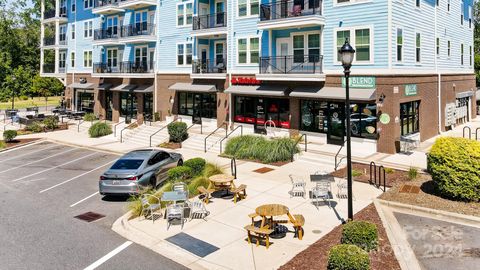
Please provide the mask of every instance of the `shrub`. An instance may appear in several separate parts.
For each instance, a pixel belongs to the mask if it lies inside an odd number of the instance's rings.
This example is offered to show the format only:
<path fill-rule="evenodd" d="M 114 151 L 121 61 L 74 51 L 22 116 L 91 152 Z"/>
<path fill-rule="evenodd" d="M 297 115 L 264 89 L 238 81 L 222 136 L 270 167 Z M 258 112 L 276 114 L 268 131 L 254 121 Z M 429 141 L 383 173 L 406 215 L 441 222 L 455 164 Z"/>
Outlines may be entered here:
<path fill-rule="evenodd" d="M 24 95 L 20 95 L 18 98 L 19 100 L 24 101 L 28 100 L 28 96 Z"/>
<path fill-rule="evenodd" d="M 265 163 L 270 163 L 282 161 L 290 161 L 292 157 L 292 153 L 294 154 L 299 152 L 299 148 L 295 145 L 295 141 L 289 138 L 282 138 L 266 139 L 265 137 L 253 135 L 246 135 L 244 136 L 239 136 L 229 139 L 225 148 L 225 154 L 241 159 L 258 160 Z"/>
<path fill-rule="evenodd" d="M 43 123 L 46 129 L 53 130 L 57 128 L 58 128 L 58 119 L 54 116 L 47 116 L 43 121 Z"/>
<path fill-rule="evenodd" d="M 427 167 L 437 190 L 442 196 L 456 200 L 469 201 L 480 201 L 480 172 L 480 142 L 461 138 L 444 137 L 437 139 L 432 147 L 427 159 Z"/>
<path fill-rule="evenodd" d="M 101 122 L 97 122 L 90 127 L 88 131 L 90 136 L 90 137 L 95 138 L 104 136 L 108 135 L 112 133 L 112 128 L 107 123 Z"/>
<path fill-rule="evenodd" d="M 417 178 L 418 174 L 418 169 L 415 167 L 410 167 L 408 173 L 408 178 L 411 180 L 413 180 Z"/>
<path fill-rule="evenodd" d="M 154 115 L 153 120 L 154 122 L 162 120 L 160 118 L 160 113 L 159 112 L 155 112 Z"/>
<path fill-rule="evenodd" d="M 351 221 L 344 225 L 343 224 L 343 229 L 341 241 L 342 244 L 351 244 L 356 245 L 364 250 L 369 251 L 377 248 L 378 244 L 378 233 L 376 225 L 372 223 L 364 221 Z"/>
<path fill-rule="evenodd" d="M 168 127 L 169 139 L 172 142 L 179 143 L 187 139 L 188 137 L 187 128 L 187 124 L 183 122 L 175 122 L 168 124 L 167 129 Z"/>
<path fill-rule="evenodd" d="M 391 168 L 387 168 L 389 167 L 385 168 L 384 168 L 386 173 L 389 174 L 391 174 L 395 172 L 395 170 Z"/>
<path fill-rule="evenodd" d="M 206 162 L 205 159 L 201 158 L 193 158 L 186 161 L 185 161 L 183 165 L 187 167 L 190 167 L 192 170 L 193 175 L 198 175 L 202 173 L 205 167 Z"/>
<path fill-rule="evenodd" d="M 329 252 L 327 270 L 370 270 L 370 262 L 368 253 L 360 248 L 354 245 L 345 244 L 341 244 L 332 247 Z"/>
<path fill-rule="evenodd" d="M 34 133 L 38 133 L 43 131 L 43 129 L 42 125 L 38 122 L 33 122 L 33 123 L 25 127 L 27 128 L 24 128 L 28 131 L 30 131 Z"/>
<path fill-rule="evenodd" d="M 216 164 L 207 163 L 205 167 L 205 169 L 203 175 L 208 178 L 209 177 L 213 175 L 219 174 L 223 174 L 224 172 L 224 170 Z"/>
<path fill-rule="evenodd" d="M 3 132 L 3 137 L 5 142 L 11 142 L 17 135 L 17 131 L 15 130 L 7 130 Z"/>
<path fill-rule="evenodd" d="M 170 169 L 167 173 L 169 182 L 170 181 L 184 181 L 191 178 L 193 176 L 193 172 L 192 168 L 185 166 L 177 166 L 177 167 Z"/>
<path fill-rule="evenodd" d="M 353 177 L 357 177 L 363 175 L 363 173 L 362 172 L 358 170 L 352 169 L 352 175 Z"/>
<path fill-rule="evenodd" d="M 91 113 L 88 113 L 84 115 L 83 118 L 84 121 L 88 121 L 91 122 L 96 120 L 96 118 L 95 114 Z"/>
<path fill-rule="evenodd" d="M 4 141 L 0 141 L 0 149 L 2 149 L 6 147 L 6 145 Z"/>

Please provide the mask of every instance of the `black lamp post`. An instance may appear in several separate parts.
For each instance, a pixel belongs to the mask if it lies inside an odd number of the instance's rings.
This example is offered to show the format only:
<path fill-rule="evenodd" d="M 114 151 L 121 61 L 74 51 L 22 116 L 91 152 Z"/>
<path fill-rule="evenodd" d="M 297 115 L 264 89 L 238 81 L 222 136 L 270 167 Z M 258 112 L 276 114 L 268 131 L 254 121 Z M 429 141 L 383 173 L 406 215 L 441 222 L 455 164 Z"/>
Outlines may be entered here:
<path fill-rule="evenodd" d="M 355 52 L 354 48 L 349 44 L 348 39 L 346 39 L 344 44 L 339 51 L 341 58 L 342 65 L 344 68 L 345 79 L 346 95 L 345 104 L 346 120 L 347 154 L 347 181 L 348 203 L 348 219 L 353 221 L 353 203 L 352 199 L 353 195 L 352 186 L 352 173 L 351 150 L 351 136 L 350 113 L 350 108 L 349 85 L 349 80 L 350 70 L 353 60 Z"/>
<path fill-rule="evenodd" d="M 16 76 L 14 75 L 12 75 L 12 82 L 14 82 L 14 87 L 12 89 L 12 110 L 14 110 L 14 103 L 16 88 Z"/>

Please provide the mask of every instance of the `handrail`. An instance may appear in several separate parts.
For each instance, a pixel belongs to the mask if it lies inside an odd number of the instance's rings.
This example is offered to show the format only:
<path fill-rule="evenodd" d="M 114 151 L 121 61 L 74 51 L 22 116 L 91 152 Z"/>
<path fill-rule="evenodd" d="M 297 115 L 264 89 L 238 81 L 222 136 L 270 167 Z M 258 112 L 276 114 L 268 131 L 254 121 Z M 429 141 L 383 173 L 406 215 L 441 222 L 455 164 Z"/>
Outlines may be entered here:
<path fill-rule="evenodd" d="M 300 138 L 298 138 L 295 142 L 295 143 L 292 149 L 291 158 L 292 163 L 294 160 L 294 150 L 295 148 L 299 143 L 302 139 L 304 136 L 305 140 L 305 152 L 307 152 L 307 135 L 308 134 L 305 133 L 301 134 Z"/>
<path fill-rule="evenodd" d="M 344 158 L 339 159 L 341 160 L 338 162 L 337 163 L 338 157 L 339 155 L 344 146 L 345 142 L 341 145 L 341 146 L 337 152 L 335 156 L 335 172 L 338 169 L 339 162 L 342 162 L 340 161 Z"/>
<path fill-rule="evenodd" d="M 468 132 L 469 138 L 470 140 L 471 138 L 471 132 L 472 134 L 471 129 L 469 126 L 465 126 L 463 129 L 463 135 L 462 133 L 463 138 L 467 138 L 465 136 L 465 130 L 468 129 L 469 133 Z"/>
<path fill-rule="evenodd" d="M 82 119 L 77 120 L 79 121 L 77 125 L 77 131 L 78 133 L 80 129 L 80 125 L 85 121 Z"/>
<path fill-rule="evenodd" d="M 128 125 L 123 128 L 120 132 L 120 142 L 123 143 L 123 139 L 122 134 L 123 136 L 123 131 L 130 127 L 131 126 L 135 124 L 137 124 L 137 120 L 136 119 Z"/>
<path fill-rule="evenodd" d="M 380 165 L 378 169 L 378 172 L 379 176 L 378 174 L 379 179 L 378 184 L 378 188 L 381 188 L 381 176 L 382 176 L 381 172 L 383 171 L 383 192 L 387 191 L 386 190 L 386 173 L 385 169 L 383 165 Z"/>
<path fill-rule="evenodd" d="M 207 150 L 206 146 L 207 140 L 207 139 L 217 131 L 224 126 L 225 126 L 225 134 L 227 135 L 228 130 L 227 129 L 227 123 L 224 123 L 218 127 L 212 132 L 205 137 L 204 142 L 204 151 L 206 154 Z"/>
<path fill-rule="evenodd" d="M 200 131 L 202 135 L 203 133 L 203 122 L 200 120 L 199 122 L 201 123 L 195 122 L 194 123 L 192 119 L 192 123 L 187 129 L 187 131 L 191 128 L 196 125 L 200 125 Z"/>
<path fill-rule="evenodd" d="M 122 121 L 114 125 L 114 137 L 116 137 L 116 130 L 117 126 L 123 123 L 125 123 L 125 119 L 124 121 Z"/>
<path fill-rule="evenodd" d="M 230 166 L 231 168 L 231 175 L 235 178 L 233 179 L 237 179 L 237 170 L 236 161 L 235 157 L 232 157 Z"/>
<path fill-rule="evenodd" d="M 150 135 L 149 140 L 149 147 L 153 146 L 152 145 L 152 137 L 157 134 L 164 129 L 168 127 L 168 125 L 172 123 L 177 121 L 178 120 L 183 120 L 181 119 L 183 118 L 179 117 L 177 118 L 172 121 L 168 123 L 164 126 L 160 128 L 160 129 L 156 131 L 152 134 Z"/>
<path fill-rule="evenodd" d="M 241 132 L 241 136 L 243 136 L 243 125 L 238 125 L 240 126 L 235 127 L 230 133 L 226 134 L 227 135 L 223 138 L 222 139 L 220 142 L 220 155 L 222 152 L 222 145 L 223 141 L 229 137 L 232 133 L 240 127 Z"/>
<path fill-rule="evenodd" d="M 480 127 L 478 127 L 477 129 L 476 127 L 475 134 L 475 139 L 478 140 L 479 136 L 478 137 L 478 132 L 480 129 Z"/>
<path fill-rule="evenodd" d="M 377 172 L 377 167 L 375 162 L 373 161 L 371 161 L 369 165 L 370 178 L 369 181 L 370 184 L 376 184 L 377 177 L 376 170 Z M 372 177 L 372 172 L 373 174 L 373 180 Z M 373 172 L 372 170 L 373 167 Z"/>

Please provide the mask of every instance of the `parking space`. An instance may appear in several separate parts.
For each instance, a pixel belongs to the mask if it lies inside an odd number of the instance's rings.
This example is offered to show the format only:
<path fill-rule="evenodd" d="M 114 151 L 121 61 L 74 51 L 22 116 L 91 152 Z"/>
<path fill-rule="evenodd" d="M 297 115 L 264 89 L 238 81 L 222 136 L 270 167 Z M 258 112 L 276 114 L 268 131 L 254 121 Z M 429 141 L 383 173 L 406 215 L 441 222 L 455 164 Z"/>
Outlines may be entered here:
<path fill-rule="evenodd" d="M 98 178 L 119 156 L 109 153 L 48 142 L 39 142 L 27 146 L 0 153 L 0 191 L 2 198 L 0 206 L 5 217 L 0 222 L 0 234 L 7 235 L 5 245 L 0 246 L 0 269 L 83 269 L 90 266 L 90 269 L 109 269 L 105 266 L 112 266 L 116 269 L 151 269 L 155 265 L 157 269 L 183 269 L 183 267 L 136 244 L 125 245 L 121 250 L 117 248 L 127 241 L 112 231 L 111 226 L 115 220 L 125 213 L 126 197 L 111 198 L 98 195 Z M 89 223 L 73 217 L 87 212 L 94 212 L 106 216 L 98 220 Z"/>

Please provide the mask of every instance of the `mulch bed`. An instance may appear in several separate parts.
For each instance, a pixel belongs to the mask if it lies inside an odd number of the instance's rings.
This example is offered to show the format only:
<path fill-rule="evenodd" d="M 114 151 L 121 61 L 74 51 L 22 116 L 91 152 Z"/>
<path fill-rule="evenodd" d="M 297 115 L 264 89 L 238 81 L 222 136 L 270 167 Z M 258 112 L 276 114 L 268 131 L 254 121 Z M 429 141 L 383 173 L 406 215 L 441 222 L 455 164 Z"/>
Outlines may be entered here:
<path fill-rule="evenodd" d="M 35 141 L 39 140 L 39 138 L 28 138 L 24 139 L 16 139 L 10 142 L 6 142 L 5 144 L 7 146 L 3 149 L 6 149 L 24 144 Z"/>
<path fill-rule="evenodd" d="M 286 264 L 279 268 L 282 270 L 326 269 L 328 261 L 328 254 L 331 247 L 340 243 L 342 231 L 342 225 L 339 225 L 330 232 L 306 249 L 298 254 Z M 378 229 L 379 245 L 377 251 L 372 251 L 369 253 L 371 269 L 374 270 L 401 270 L 400 266 L 394 254 L 382 223 L 374 205 L 371 204 L 353 216 L 355 220 L 365 220 L 376 224 Z"/>
<path fill-rule="evenodd" d="M 173 149 L 177 149 L 181 148 L 181 143 L 165 142 L 167 143 L 163 143 L 158 146 L 162 148 Z"/>
<path fill-rule="evenodd" d="M 239 160 L 250 162 L 253 162 L 266 165 L 270 165 L 280 167 L 287 164 L 291 163 L 291 161 L 280 161 L 269 163 L 262 162 L 261 160 L 245 159 L 236 159 Z M 227 158 L 231 159 L 232 157 L 231 155 L 221 154 L 220 153 L 219 157 Z"/>
<path fill-rule="evenodd" d="M 384 168 L 388 171 L 389 169 L 393 171 L 385 174 L 386 176 L 386 186 L 391 187 L 399 183 L 403 183 L 411 181 L 408 176 L 408 172 L 389 168 Z M 370 166 L 366 164 L 356 163 L 352 163 L 352 171 L 362 174 L 358 176 L 353 176 L 353 180 L 360 182 L 369 183 L 370 177 Z M 331 173 L 332 176 L 342 178 L 346 178 L 347 169 L 346 167 Z M 420 170 L 418 173 L 418 177 L 424 179 L 425 175 L 420 173 Z M 378 176 L 378 165 L 377 167 L 377 178 Z M 373 179 L 373 174 L 372 177 Z"/>

